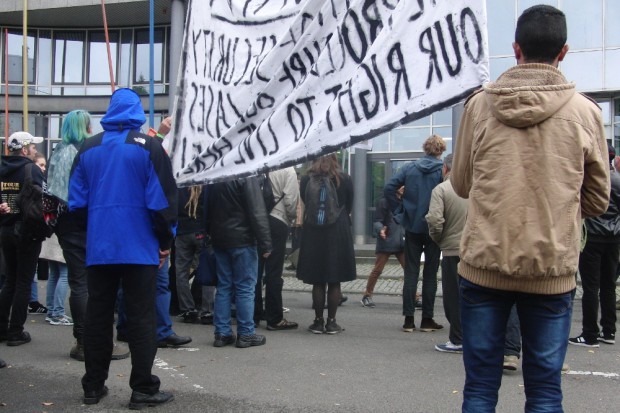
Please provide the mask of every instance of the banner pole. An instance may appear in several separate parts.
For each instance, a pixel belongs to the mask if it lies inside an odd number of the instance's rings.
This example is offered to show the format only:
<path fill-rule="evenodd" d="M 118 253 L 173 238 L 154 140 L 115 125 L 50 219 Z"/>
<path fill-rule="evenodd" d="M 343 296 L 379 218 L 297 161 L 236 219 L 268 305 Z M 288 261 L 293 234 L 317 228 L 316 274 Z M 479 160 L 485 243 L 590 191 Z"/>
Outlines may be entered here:
<path fill-rule="evenodd" d="M 114 93 L 115 89 L 115 84 L 113 68 L 112 63 L 111 50 L 109 36 L 107 21 L 107 16 L 105 6 L 105 1 L 101 0 L 104 29 L 106 43 L 109 71 L 110 81 L 112 93 Z"/>

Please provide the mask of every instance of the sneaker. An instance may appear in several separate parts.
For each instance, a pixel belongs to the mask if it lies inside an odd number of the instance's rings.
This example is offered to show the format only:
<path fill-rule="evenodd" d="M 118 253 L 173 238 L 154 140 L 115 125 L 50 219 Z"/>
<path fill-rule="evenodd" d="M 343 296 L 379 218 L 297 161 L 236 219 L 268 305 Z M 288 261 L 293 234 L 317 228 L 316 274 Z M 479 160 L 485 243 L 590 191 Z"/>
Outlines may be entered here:
<path fill-rule="evenodd" d="M 128 358 L 130 355 L 130 351 L 127 345 L 114 342 L 113 350 L 111 358 L 111 360 L 120 360 Z"/>
<path fill-rule="evenodd" d="M 604 334 L 606 333 L 601 332 L 597 338 L 598 341 L 601 342 L 608 344 L 615 344 L 615 333 L 610 333 Z"/>
<path fill-rule="evenodd" d="M 307 328 L 309 331 L 315 334 L 323 334 L 325 331 L 325 322 L 323 318 L 315 318 L 313 324 Z"/>
<path fill-rule="evenodd" d="M 50 323 L 52 325 L 56 325 L 71 326 L 74 324 L 70 317 L 65 316 L 67 315 L 61 315 L 63 316 L 56 317 L 52 317 Z"/>
<path fill-rule="evenodd" d="M 588 340 L 582 335 L 579 336 L 574 338 L 569 338 L 568 343 L 574 345 L 593 348 L 597 348 L 600 347 L 598 341 L 599 340 Z"/>
<path fill-rule="evenodd" d="M 48 314 L 45 319 L 46 322 L 51 323 L 52 319 L 52 316 Z"/>
<path fill-rule="evenodd" d="M 444 344 L 439 344 L 435 345 L 435 350 L 441 352 L 450 353 L 461 354 L 463 353 L 462 346 L 463 345 L 458 345 L 454 344 L 450 341 L 448 341 Z"/>
<path fill-rule="evenodd" d="M 246 348 L 254 346 L 260 346 L 266 344 L 266 338 L 262 335 L 254 334 L 252 335 L 238 336 L 236 342 L 236 348 Z"/>
<path fill-rule="evenodd" d="M 503 369 L 509 371 L 516 371 L 518 367 L 519 358 L 517 356 L 513 355 L 505 355 L 504 358 L 503 365 Z"/>
<path fill-rule="evenodd" d="M 203 312 L 200 316 L 200 323 L 204 325 L 213 325 L 213 313 L 208 311 L 207 312 Z"/>
<path fill-rule="evenodd" d="M 369 296 L 364 296 L 361 301 L 362 305 L 365 307 L 375 308 L 375 305 L 371 297 Z"/>
<path fill-rule="evenodd" d="M 405 316 L 405 319 L 404 324 L 402 328 L 402 331 L 407 332 L 413 332 L 416 328 L 414 322 L 414 317 L 412 316 Z"/>
<path fill-rule="evenodd" d="M 181 313 L 181 314 L 178 316 L 182 318 L 182 322 L 187 323 L 196 323 L 198 320 L 198 311 L 192 309 Z"/>
<path fill-rule="evenodd" d="M 340 302 L 339 301 L 339 306 L 342 306 L 347 300 L 348 302 L 348 297 L 343 295 L 341 295 Z"/>
<path fill-rule="evenodd" d="M 223 347 L 227 345 L 230 345 L 234 343 L 236 339 L 234 335 L 229 336 L 225 336 L 221 334 L 215 334 L 215 339 L 213 345 L 215 347 Z"/>
<path fill-rule="evenodd" d="M 298 323 L 294 322 L 287 321 L 286 319 L 282 319 L 279 323 L 273 325 L 267 324 L 267 330 L 275 331 L 280 330 L 284 330 L 297 329 L 298 327 Z"/>
<path fill-rule="evenodd" d="M 420 325 L 420 331 L 425 332 L 430 332 L 438 330 L 443 329 L 443 326 L 437 323 L 431 318 L 423 318 Z"/>
<path fill-rule="evenodd" d="M 325 333 L 328 334 L 336 334 L 342 332 L 344 329 L 337 324 L 335 319 L 331 319 L 327 318 L 327 323 L 325 327 Z"/>
<path fill-rule="evenodd" d="M 38 301 L 34 301 L 29 303 L 28 308 L 28 313 L 31 314 L 45 314 L 48 312 L 48 308 L 44 306 L 40 303 Z"/>
<path fill-rule="evenodd" d="M 76 342 L 76 344 L 71 348 L 70 353 L 70 357 L 76 360 L 84 362 L 83 361 L 85 360 L 84 353 L 84 346 L 78 342 Z"/>
<path fill-rule="evenodd" d="M 7 346 L 17 346 L 28 343 L 31 341 L 31 337 L 29 333 L 23 330 L 20 334 L 16 335 L 9 335 L 7 338 Z"/>
<path fill-rule="evenodd" d="M 290 312 L 290 308 L 284 307 L 282 307 L 282 311 L 283 313 L 287 313 Z"/>

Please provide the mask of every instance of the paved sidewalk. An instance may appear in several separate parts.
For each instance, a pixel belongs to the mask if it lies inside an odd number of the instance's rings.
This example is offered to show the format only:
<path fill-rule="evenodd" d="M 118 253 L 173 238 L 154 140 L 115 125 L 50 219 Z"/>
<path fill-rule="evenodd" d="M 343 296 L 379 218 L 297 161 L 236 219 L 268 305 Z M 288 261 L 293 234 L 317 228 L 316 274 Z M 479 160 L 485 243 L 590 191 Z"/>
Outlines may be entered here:
<path fill-rule="evenodd" d="M 379 278 L 375 287 L 374 294 L 383 295 L 401 295 L 403 286 L 403 271 L 399 264 L 394 260 L 386 265 L 383 272 Z M 363 263 L 357 263 L 357 272 L 358 278 L 350 282 L 342 283 L 342 289 L 343 293 L 352 294 L 363 294 L 366 286 L 367 279 L 374 266 L 373 264 Z M 284 284 L 283 289 L 286 291 L 311 292 L 312 286 L 304 283 L 297 279 L 295 271 L 284 270 L 284 278 Z M 438 281 L 437 296 L 443 296 L 441 281 L 441 267 L 438 272 Z M 583 292 L 579 281 L 578 281 L 576 298 L 581 298 Z M 422 283 L 422 275 L 420 275 L 420 280 L 418 284 L 418 290 L 421 291 Z M 620 297 L 620 285 L 617 288 L 617 296 Z M 289 264 L 287 261 L 285 265 Z"/>

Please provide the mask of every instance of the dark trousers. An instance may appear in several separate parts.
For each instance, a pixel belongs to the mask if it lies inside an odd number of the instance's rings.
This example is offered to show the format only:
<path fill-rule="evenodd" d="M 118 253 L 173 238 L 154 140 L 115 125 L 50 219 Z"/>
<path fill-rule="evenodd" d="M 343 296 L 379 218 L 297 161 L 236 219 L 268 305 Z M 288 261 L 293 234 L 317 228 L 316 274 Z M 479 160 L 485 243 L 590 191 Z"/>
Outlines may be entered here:
<path fill-rule="evenodd" d="M 443 304 L 446 317 L 450 325 L 449 336 L 449 341 L 456 345 L 462 345 L 462 332 L 460 314 L 460 310 L 459 277 L 457 267 L 460 260 L 459 256 L 443 256 L 441 263 L 442 273 Z"/>
<path fill-rule="evenodd" d="M 71 293 L 69 299 L 71 314 L 74 323 L 73 328 L 73 335 L 79 343 L 83 343 L 84 327 L 88 295 L 88 291 L 85 258 L 86 258 L 86 231 L 73 231 L 63 232 L 60 227 L 57 235 L 68 269 L 68 282 Z M 59 226 L 63 224 L 59 223 Z"/>
<path fill-rule="evenodd" d="M 582 282 L 583 292 L 582 301 L 583 323 L 583 336 L 588 340 L 595 340 L 599 333 L 598 319 L 599 299 L 600 301 L 601 316 L 600 323 L 604 334 L 615 334 L 616 330 L 616 287 L 615 282 L 619 256 L 618 243 L 603 243 L 588 241 L 579 259 L 579 270 Z"/>
<path fill-rule="evenodd" d="M 423 272 L 422 299 L 422 318 L 432 318 L 434 315 L 434 305 L 437 288 L 437 273 L 440 262 L 440 247 L 432 240 L 428 234 L 421 234 L 406 232 L 405 253 L 406 262 L 405 264 L 403 294 L 403 316 L 413 316 L 415 311 L 414 304 L 420 270 L 421 258 L 421 254 L 425 253 L 425 262 Z"/>
<path fill-rule="evenodd" d="M 82 379 L 82 384 L 84 391 L 100 390 L 108 377 L 113 345 L 114 308 L 120 281 L 124 292 L 128 338 L 131 355 L 132 369 L 129 381 L 130 387 L 135 391 L 149 394 L 153 394 L 159 391 L 160 382 L 158 377 L 151 374 L 154 359 L 157 352 L 155 304 L 157 266 L 140 265 L 100 265 L 87 268 L 89 298 L 88 299 L 84 337 L 85 364 L 86 372 Z"/>
<path fill-rule="evenodd" d="M 41 241 L 22 240 L 15 234 L 13 225 L 0 228 L 0 240 L 5 263 L 6 278 L 0 294 L 0 335 L 6 335 L 10 338 L 14 336 L 18 336 L 24 331 L 24 324 L 27 318 L 28 306 L 30 299 L 32 282 L 35 274 L 37 261 L 41 248 Z"/>
<path fill-rule="evenodd" d="M 273 249 L 269 257 L 266 259 L 259 257 L 258 272 L 255 294 L 254 317 L 255 322 L 259 322 L 263 317 L 269 325 L 274 325 L 280 322 L 283 318 L 282 290 L 283 286 L 283 281 L 282 276 L 285 257 L 286 243 L 288 235 L 288 226 L 279 219 L 269 216 L 269 220 Z M 263 310 L 262 287 L 263 281 L 265 285 L 265 305 Z"/>

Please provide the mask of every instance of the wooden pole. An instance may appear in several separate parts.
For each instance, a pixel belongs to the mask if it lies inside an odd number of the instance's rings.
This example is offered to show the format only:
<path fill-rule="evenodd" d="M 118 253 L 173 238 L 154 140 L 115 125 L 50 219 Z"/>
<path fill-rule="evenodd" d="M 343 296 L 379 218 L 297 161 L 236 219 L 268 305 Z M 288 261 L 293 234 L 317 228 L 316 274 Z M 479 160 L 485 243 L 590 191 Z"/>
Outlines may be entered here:
<path fill-rule="evenodd" d="M 104 0 L 101 0 L 104 29 L 105 36 L 107 49 L 108 61 L 110 81 L 112 93 L 114 93 L 115 89 L 115 84 L 113 67 L 112 60 L 110 43 L 108 29 L 106 13 L 105 4 Z"/>

